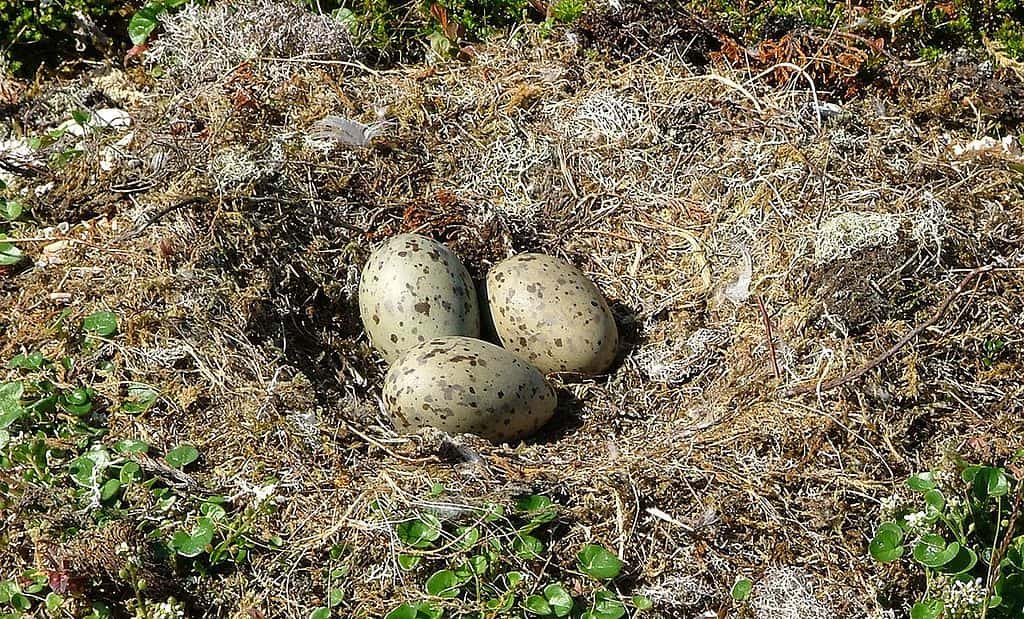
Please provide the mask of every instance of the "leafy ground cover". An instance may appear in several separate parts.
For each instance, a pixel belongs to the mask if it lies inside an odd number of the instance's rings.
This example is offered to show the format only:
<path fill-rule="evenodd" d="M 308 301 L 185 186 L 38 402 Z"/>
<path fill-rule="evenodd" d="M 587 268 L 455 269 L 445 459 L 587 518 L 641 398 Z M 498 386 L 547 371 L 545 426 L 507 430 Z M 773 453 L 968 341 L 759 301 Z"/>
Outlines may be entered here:
<path fill-rule="evenodd" d="M 527 19 L 441 34 L 450 45 L 428 53 L 442 14 L 420 11 L 409 54 L 372 45 L 363 28 L 370 4 L 330 17 L 279 2 L 174 6 L 153 23 L 144 49 L 126 59 L 3 84 L 0 231 L 0 611 L 18 616 L 547 617 L 887 617 L 1006 616 L 1020 605 L 1020 469 L 1024 311 L 1022 83 L 1010 44 L 992 35 L 1015 17 L 1013 5 L 986 4 L 996 18 L 970 22 L 958 40 L 929 8 L 798 4 L 588 7 L 525 7 Z M 608 295 L 623 333 L 623 350 L 609 375 L 584 381 L 558 377 L 557 421 L 524 444 L 494 446 L 468 436 L 396 435 L 378 405 L 383 368 L 361 333 L 354 295 L 368 249 L 392 233 L 414 230 L 448 243 L 477 277 L 512 252 L 543 250 L 579 264 Z M 444 17 L 463 23 L 456 5 L 446 5 Z"/>

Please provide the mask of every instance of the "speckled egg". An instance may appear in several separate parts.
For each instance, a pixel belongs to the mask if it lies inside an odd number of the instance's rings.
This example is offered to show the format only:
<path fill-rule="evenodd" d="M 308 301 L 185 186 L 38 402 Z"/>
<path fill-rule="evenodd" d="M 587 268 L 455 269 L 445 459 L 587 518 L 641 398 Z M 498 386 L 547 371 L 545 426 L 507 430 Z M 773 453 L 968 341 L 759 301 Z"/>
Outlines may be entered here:
<path fill-rule="evenodd" d="M 594 284 L 574 266 L 552 256 L 529 253 L 509 258 L 492 267 L 486 278 L 486 297 L 495 331 L 504 347 L 532 363 L 543 372 L 567 372 L 594 374 L 606 371 L 617 354 L 618 336 L 617 326 L 606 300 Z"/>
<path fill-rule="evenodd" d="M 424 427 L 434 427 L 449 433 L 473 433 L 496 443 L 522 439 L 535 432 L 552 417 L 556 404 L 555 393 L 540 372 L 524 360 L 506 350 L 484 341 L 466 337 L 444 337 L 428 341 L 405 352 L 390 369 L 385 379 L 383 399 L 398 431 L 413 432 Z"/>
<path fill-rule="evenodd" d="M 480 316 L 476 292 L 469 273 L 456 256 L 443 245 L 421 235 L 402 234 L 391 238 L 372 253 L 363 270 L 359 288 L 359 305 L 362 322 L 372 344 L 389 363 L 411 347 L 437 337 L 452 335 L 478 337 L 480 332 Z"/>

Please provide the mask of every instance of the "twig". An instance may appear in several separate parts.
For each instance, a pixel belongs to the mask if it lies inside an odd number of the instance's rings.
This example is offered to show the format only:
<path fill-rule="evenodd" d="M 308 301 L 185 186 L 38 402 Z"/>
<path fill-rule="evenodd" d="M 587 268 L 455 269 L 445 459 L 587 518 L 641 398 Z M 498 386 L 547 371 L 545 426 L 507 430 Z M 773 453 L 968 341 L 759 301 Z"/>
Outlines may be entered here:
<path fill-rule="evenodd" d="M 807 384 L 795 387 L 788 392 L 789 396 L 813 392 L 824 392 L 854 381 L 883 363 L 904 347 L 919 334 L 939 321 L 948 309 L 953 300 L 963 293 L 968 283 L 979 275 L 993 270 L 996 266 L 991 264 L 978 267 L 969 272 L 960 282 L 958 286 L 945 298 L 934 315 L 926 321 L 915 328 L 890 348 L 858 369 L 841 377 L 821 383 Z"/>
<path fill-rule="evenodd" d="M 770 318 L 760 296 L 754 296 L 762 316 L 766 331 L 767 342 L 770 354 L 774 378 L 779 380 L 781 376 L 779 369 L 776 350 L 773 339 L 773 335 Z"/>
<path fill-rule="evenodd" d="M 140 236 L 143 231 L 173 211 L 202 202 L 207 198 L 200 196 L 192 196 L 163 208 L 152 215 L 147 217 L 146 221 L 123 234 L 116 239 L 117 242 L 128 240 Z"/>

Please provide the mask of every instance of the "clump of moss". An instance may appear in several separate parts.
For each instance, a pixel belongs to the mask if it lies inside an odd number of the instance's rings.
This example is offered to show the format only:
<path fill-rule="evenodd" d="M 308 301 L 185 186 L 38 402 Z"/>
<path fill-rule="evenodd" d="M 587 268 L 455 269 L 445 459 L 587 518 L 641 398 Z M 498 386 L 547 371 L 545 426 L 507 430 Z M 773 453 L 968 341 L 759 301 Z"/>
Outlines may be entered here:
<path fill-rule="evenodd" d="M 895 39 L 924 50 L 924 56 L 939 50 L 949 51 L 961 48 L 981 48 L 986 41 L 992 41 L 1009 57 L 1019 60 L 1024 59 L 1024 4 L 1016 0 L 954 0 L 950 2 L 929 2 L 917 10 L 905 13 L 905 17 L 895 25 Z"/>
<path fill-rule="evenodd" d="M 483 40 L 498 30 L 522 22 L 535 5 L 526 0 L 417 0 L 411 3 L 404 0 L 356 0 L 352 2 L 340 2 L 338 13 L 351 20 L 369 45 L 389 57 L 399 59 L 411 59 L 421 54 L 426 41 L 440 56 L 448 55 L 457 49 L 461 42 Z M 583 12 L 581 8 L 566 14 Z"/>
<path fill-rule="evenodd" d="M 736 40 L 748 45 L 769 39 L 776 39 L 797 28 L 831 28 L 836 25 L 842 30 L 859 30 L 884 39 L 903 56 L 920 56 L 930 59 L 942 53 L 960 48 L 981 49 L 986 41 L 992 41 L 1007 55 L 1018 60 L 1024 59 L 1024 4 L 1018 0 L 929 0 L 923 3 L 900 0 L 872 3 L 869 8 L 827 0 L 779 0 L 751 4 L 743 0 L 691 0 L 686 6 L 694 14 L 721 24 Z"/>
<path fill-rule="evenodd" d="M 126 16 L 133 8 L 123 0 L 65 0 L 58 2 L 26 2 L 22 0 L 0 0 L 0 52 L 7 52 L 12 60 L 10 69 L 16 73 L 28 73 L 44 62 L 61 58 L 73 49 L 81 53 L 81 45 L 85 43 L 86 51 L 106 53 L 123 35 Z"/>

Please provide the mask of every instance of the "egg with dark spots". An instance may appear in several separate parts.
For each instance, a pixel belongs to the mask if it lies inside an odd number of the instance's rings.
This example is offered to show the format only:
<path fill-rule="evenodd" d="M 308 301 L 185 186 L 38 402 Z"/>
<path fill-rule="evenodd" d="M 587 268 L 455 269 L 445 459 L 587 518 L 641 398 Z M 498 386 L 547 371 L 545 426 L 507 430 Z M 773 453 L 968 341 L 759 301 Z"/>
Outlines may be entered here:
<path fill-rule="evenodd" d="M 503 346 L 545 372 L 569 372 L 583 374 L 598 374 L 608 369 L 616 356 L 618 345 L 618 329 L 607 302 L 593 282 L 574 266 L 552 256 L 531 253 L 514 256 L 499 263 L 489 270 L 486 280 L 486 300 L 495 331 Z"/>
<path fill-rule="evenodd" d="M 389 364 L 413 346 L 437 337 L 452 335 L 478 337 L 480 332 L 480 316 L 476 292 L 471 277 L 459 259 L 445 246 L 421 235 L 402 234 L 391 238 L 372 253 L 362 272 L 359 288 L 359 306 L 362 322 L 372 344 Z"/>
<path fill-rule="evenodd" d="M 450 336 L 430 340 L 408 350 L 392 365 L 384 381 L 383 400 L 397 430 L 404 432 L 414 432 L 425 427 L 433 427 L 449 433 L 472 433 L 496 443 L 520 440 L 531 435 L 552 418 L 556 404 L 555 393 L 539 370 L 507 350 L 481 340 L 466 337 Z"/>

